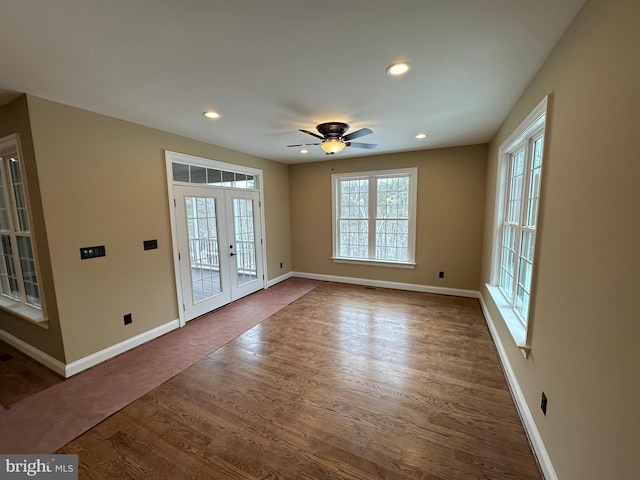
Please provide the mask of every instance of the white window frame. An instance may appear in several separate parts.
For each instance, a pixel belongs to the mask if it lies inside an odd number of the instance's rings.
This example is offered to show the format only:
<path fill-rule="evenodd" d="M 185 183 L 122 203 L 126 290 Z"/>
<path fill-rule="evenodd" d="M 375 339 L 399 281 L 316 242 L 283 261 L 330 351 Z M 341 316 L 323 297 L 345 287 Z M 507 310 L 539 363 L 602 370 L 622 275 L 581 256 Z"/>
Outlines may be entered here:
<path fill-rule="evenodd" d="M 28 230 L 21 230 L 17 227 L 19 223 L 15 197 L 13 192 L 12 177 L 8 164 L 11 160 L 1 156 L 0 170 L 2 174 L 3 187 L 5 198 L 5 203 L 8 209 L 10 228 L 1 233 L 10 236 L 20 298 L 9 296 L 0 291 L 0 307 L 5 309 L 27 320 L 45 327 L 47 326 L 43 293 L 40 281 L 41 277 L 36 246 L 32 231 L 33 221 L 24 162 L 19 134 L 15 133 L 0 139 L 0 153 L 10 148 L 15 149 L 19 162 L 19 168 L 27 217 Z M 19 250 L 17 244 L 17 239 L 19 237 L 29 237 L 34 261 L 35 284 L 38 290 L 39 306 L 28 304 L 24 285 L 22 268 L 19 257 Z"/>
<path fill-rule="evenodd" d="M 499 156 L 496 187 L 496 201 L 494 215 L 494 231 L 492 247 L 492 258 L 490 282 L 486 286 L 511 334 L 516 345 L 526 357 L 530 349 L 530 327 L 535 294 L 535 284 L 537 269 L 535 258 L 536 246 L 539 239 L 538 235 L 544 175 L 547 149 L 546 126 L 548 97 L 545 97 L 505 141 L 499 148 Z M 504 227 L 506 222 L 509 179 L 512 155 L 525 148 L 525 159 L 522 196 L 516 238 L 524 231 L 534 234 L 532 275 L 530 290 L 529 308 L 526 317 L 521 316 L 515 309 L 512 294 L 504 292 L 500 286 L 502 262 L 502 247 Z M 541 175 L 535 224 L 531 226 L 526 225 L 524 220 L 527 206 L 527 195 L 530 182 L 533 139 L 541 137 L 543 141 Z M 520 242 L 516 240 L 514 283 L 517 283 L 519 250 Z"/>
<path fill-rule="evenodd" d="M 331 175 L 332 201 L 332 260 L 337 263 L 347 263 L 406 268 L 415 268 L 416 207 L 417 203 L 417 181 L 418 171 L 417 167 L 408 168 L 335 174 Z M 375 188 L 376 184 L 375 179 L 382 177 L 391 177 L 394 176 L 409 176 L 409 211 L 408 234 L 408 261 L 401 261 L 379 260 L 374 258 L 371 252 L 375 252 L 376 193 Z M 340 236 L 339 221 L 340 217 L 338 209 L 340 205 L 339 196 L 340 192 L 339 182 L 346 179 L 369 179 L 369 212 L 374 213 L 369 218 L 369 258 L 351 258 L 339 256 L 339 240 Z"/>

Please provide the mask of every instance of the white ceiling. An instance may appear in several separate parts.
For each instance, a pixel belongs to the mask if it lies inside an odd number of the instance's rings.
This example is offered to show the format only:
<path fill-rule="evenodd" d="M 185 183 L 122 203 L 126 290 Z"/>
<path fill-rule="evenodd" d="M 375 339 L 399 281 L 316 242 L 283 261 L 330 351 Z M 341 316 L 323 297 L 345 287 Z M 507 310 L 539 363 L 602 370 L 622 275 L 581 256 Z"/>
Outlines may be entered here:
<path fill-rule="evenodd" d="M 26 93 L 281 162 L 296 163 L 327 159 L 319 147 L 310 147 L 307 155 L 285 145 L 315 141 L 296 129 L 315 130 L 316 124 L 330 120 L 350 123 L 352 131 L 367 126 L 375 132 L 356 141 L 379 144 L 375 150 L 347 148 L 336 158 L 488 142 L 585 0 L 223 0 L 0 0 L 0 103 L 14 97 L 14 92 Z M 386 75 L 385 68 L 397 60 L 409 61 L 412 68 L 406 76 L 397 78 Z M 210 108 L 222 113 L 222 118 L 210 121 L 201 114 Z M 423 141 L 414 138 L 419 131 L 429 134 Z"/>

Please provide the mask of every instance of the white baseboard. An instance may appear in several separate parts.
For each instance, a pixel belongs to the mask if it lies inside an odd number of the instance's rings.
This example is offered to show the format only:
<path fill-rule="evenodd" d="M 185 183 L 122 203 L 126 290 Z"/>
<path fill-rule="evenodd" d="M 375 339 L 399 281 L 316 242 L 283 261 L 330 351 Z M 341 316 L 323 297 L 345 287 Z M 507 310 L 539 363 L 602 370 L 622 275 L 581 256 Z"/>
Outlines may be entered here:
<path fill-rule="evenodd" d="M 48 368 L 59 375 L 65 377 L 65 364 L 18 338 L 0 329 L 0 339 Z"/>
<path fill-rule="evenodd" d="M 512 368 L 504 347 L 498 334 L 492 317 L 482 296 L 480 295 L 480 303 L 489 329 L 497 349 L 510 390 L 518 411 L 525 430 L 533 449 L 539 465 L 546 480 L 557 480 L 558 478 L 553 467 L 552 463 L 534 420 L 516 376 Z"/>
<path fill-rule="evenodd" d="M 292 276 L 317 280 L 377 287 L 421 292 L 464 297 L 476 298 L 480 298 L 480 291 L 442 287 L 395 282 L 358 278 L 300 272 L 293 272 Z"/>
<path fill-rule="evenodd" d="M 291 272 L 285 274 L 268 281 L 267 284 L 267 288 L 269 288 L 277 284 L 294 276 Z"/>
<path fill-rule="evenodd" d="M 165 334 L 180 327 L 178 318 L 177 319 L 145 332 L 95 353 L 69 364 L 65 365 L 65 377 L 69 377 L 94 366 L 138 346 Z"/>

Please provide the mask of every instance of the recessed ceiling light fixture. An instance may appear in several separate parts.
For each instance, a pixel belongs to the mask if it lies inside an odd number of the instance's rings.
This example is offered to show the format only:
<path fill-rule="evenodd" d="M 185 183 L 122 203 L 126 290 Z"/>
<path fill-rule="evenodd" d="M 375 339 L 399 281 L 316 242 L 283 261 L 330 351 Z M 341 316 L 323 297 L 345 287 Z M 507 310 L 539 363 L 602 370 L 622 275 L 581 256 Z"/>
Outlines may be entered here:
<path fill-rule="evenodd" d="M 202 114 L 206 117 L 212 119 L 216 119 L 221 117 L 221 115 L 215 111 L 209 110 L 210 111 L 206 111 Z"/>
<path fill-rule="evenodd" d="M 304 154 L 308 153 L 308 150 L 305 148 L 304 148 L 300 150 L 300 153 Z"/>
<path fill-rule="evenodd" d="M 398 62 L 389 66 L 386 71 L 389 75 L 396 76 L 402 75 L 408 72 L 409 68 L 410 68 L 408 63 L 404 62 Z"/>
<path fill-rule="evenodd" d="M 418 133 L 420 134 L 417 134 L 415 138 L 419 139 L 423 139 L 427 137 L 427 134 L 423 133 Z"/>

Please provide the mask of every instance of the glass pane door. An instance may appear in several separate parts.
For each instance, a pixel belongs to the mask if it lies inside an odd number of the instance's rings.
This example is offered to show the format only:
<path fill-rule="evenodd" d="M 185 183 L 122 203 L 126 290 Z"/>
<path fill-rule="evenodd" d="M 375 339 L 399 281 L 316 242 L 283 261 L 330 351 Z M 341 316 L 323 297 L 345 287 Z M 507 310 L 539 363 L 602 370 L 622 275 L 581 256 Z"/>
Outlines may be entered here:
<path fill-rule="evenodd" d="M 256 238 L 254 228 L 254 221 L 253 202 L 251 199 L 239 198 L 233 198 L 233 214 L 235 234 L 235 254 L 237 274 L 237 285 L 240 286 L 257 279 L 256 246 Z"/>
<path fill-rule="evenodd" d="M 236 299 L 254 292 L 264 287 L 262 251 L 262 246 L 260 234 L 261 230 L 261 217 L 259 205 L 259 196 L 258 192 L 235 189 L 226 191 L 227 215 L 227 221 L 229 236 L 234 242 L 230 244 L 231 272 L 231 279 L 232 297 Z"/>
<path fill-rule="evenodd" d="M 227 244 L 225 215 L 225 199 L 222 191 L 205 187 L 187 186 L 174 186 L 179 259 L 182 305 L 178 305 L 184 313 L 185 320 L 190 320 L 222 306 L 231 301 L 230 270 L 226 252 L 221 258 L 220 249 Z"/>
<path fill-rule="evenodd" d="M 188 229 L 188 236 L 189 256 L 191 272 L 192 294 L 193 304 L 198 303 L 220 293 L 221 289 L 219 251 L 216 211 L 216 199 L 209 197 L 186 196 L 185 201 Z"/>

